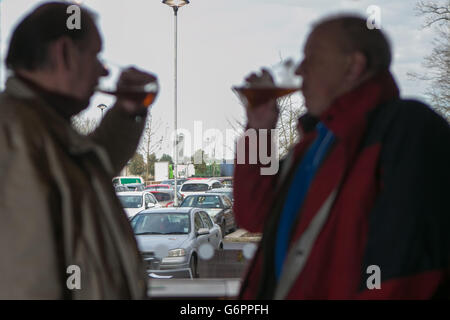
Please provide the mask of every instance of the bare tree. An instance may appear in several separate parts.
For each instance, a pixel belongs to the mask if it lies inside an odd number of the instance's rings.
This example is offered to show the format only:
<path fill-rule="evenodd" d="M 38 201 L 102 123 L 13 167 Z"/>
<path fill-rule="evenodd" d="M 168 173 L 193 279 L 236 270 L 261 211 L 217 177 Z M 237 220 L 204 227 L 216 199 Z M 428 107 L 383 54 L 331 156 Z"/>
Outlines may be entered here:
<path fill-rule="evenodd" d="M 419 15 L 425 16 L 425 23 L 423 27 L 429 27 L 435 24 L 447 24 L 450 20 L 450 0 L 443 1 L 437 0 L 432 0 L 430 1 L 419 1 L 416 6 L 416 10 Z"/>
<path fill-rule="evenodd" d="M 278 99 L 279 110 L 280 110 L 277 126 L 279 137 L 279 150 L 280 158 L 286 155 L 292 145 L 293 145 L 298 141 L 299 137 L 297 129 L 297 121 L 300 116 L 304 111 L 303 105 L 299 102 L 293 99 L 292 95 Z"/>
<path fill-rule="evenodd" d="M 276 127 L 279 139 L 278 142 L 280 158 L 286 155 L 290 148 L 299 138 L 297 127 L 298 119 L 305 110 L 303 103 L 298 99 L 293 98 L 293 95 L 289 95 L 278 99 L 279 117 Z M 242 133 L 245 129 L 245 120 L 240 121 L 234 118 L 233 121 L 228 120 L 229 125 L 237 132 Z M 246 106 L 241 103 L 244 107 Z"/>
<path fill-rule="evenodd" d="M 431 1 L 419 1 L 416 6 L 417 15 L 425 17 L 425 22 L 422 28 L 428 28 L 433 27 L 436 32 L 436 35 L 433 41 L 433 51 L 424 59 L 423 64 L 427 71 L 424 75 L 410 74 L 413 78 L 428 81 L 430 84 L 426 92 L 434 108 L 450 121 L 450 0 L 433 0 Z"/>
<path fill-rule="evenodd" d="M 86 115 L 81 114 L 73 117 L 72 116 L 71 123 L 73 128 L 79 133 L 85 135 L 87 135 L 94 131 L 99 124 L 98 120 L 92 118 L 88 118 Z"/>
<path fill-rule="evenodd" d="M 138 149 L 140 153 L 144 155 L 144 159 L 149 160 L 151 154 L 156 152 L 160 147 L 163 141 L 162 135 L 159 139 L 156 136 L 156 132 L 160 127 L 162 122 L 160 120 L 155 126 L 153 123 L 153 116 L 149 113 L 141 140 L 140 144 Z M 149 177 L 150 164 L 147 162 L 145 171 L 146 175 L 146 181 Z"/>

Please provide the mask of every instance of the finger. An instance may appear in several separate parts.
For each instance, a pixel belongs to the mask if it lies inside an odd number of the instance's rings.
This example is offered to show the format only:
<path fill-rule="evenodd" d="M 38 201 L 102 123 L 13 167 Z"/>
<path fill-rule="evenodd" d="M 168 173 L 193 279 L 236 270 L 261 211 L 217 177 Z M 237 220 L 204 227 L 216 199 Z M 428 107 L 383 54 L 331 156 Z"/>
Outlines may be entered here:
<path fill-rule="evenodd" d="M 250 74 L 247 78 L 246 76 L 245 81 L 250 82 L 257 80 L 259 77 L 254 73 Z"/>
<path fill-rule="evenodd" d="M 269 70 L 265 68 L 262 68 L 261 71 L 262 73 L 261 78 L 263 78 L 271 81 L 272 82 L 273 82 L 273 78 Z"/>
<path fill-rule="evenodd" d="M 157 76 L 154 74 L 136 69 L 135 67 L 129 67 L 122 72 L 119 78 L 119 82 L 122 83 L 139 84 L 153 82 L 157 80 Z"/>

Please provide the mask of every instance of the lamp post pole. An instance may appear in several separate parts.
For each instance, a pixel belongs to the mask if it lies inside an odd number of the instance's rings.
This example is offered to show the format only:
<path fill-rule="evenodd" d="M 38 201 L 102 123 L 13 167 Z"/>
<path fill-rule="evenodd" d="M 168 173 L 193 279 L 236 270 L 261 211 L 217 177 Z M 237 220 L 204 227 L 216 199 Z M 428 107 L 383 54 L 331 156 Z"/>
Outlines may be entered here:
<path fill-rule="evenodd" d="M 177 180 L 178 150 L 177 117 L 177 28 L 177 18 L 178 6 L 173 6 L 174 14 L 174 117 L 175 139 L 175 147 L 174 176 L 174 202 L 175 206 L 178 206 L 178 200 L 176 195 L 177 193 Z"/>
<path fill-rule="evenodd" d="M 174 14 L 174 124 L 175 136 L 174 149 L 175 153 L 174 166 L 174 195 L 175 193 L 174 201 L 174 205 L 178 207 L 178 200 L 176 195 L 177 193 L 177 175 L 178 153 L 178 146 L 177 121 L 177 31 L 178 27 L 177 22 L 177 17 L 178 9 L 182 6 L 189 4 L 189 0 L 163 0 L 162 3 L 166 4 L 173 8 Z"/>

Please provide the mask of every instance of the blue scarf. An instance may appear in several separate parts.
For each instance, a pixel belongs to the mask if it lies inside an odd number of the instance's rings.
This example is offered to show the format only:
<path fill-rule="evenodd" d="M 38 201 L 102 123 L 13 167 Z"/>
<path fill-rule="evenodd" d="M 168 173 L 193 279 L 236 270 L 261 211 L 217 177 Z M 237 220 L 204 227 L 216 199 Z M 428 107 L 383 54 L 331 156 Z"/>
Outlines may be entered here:
<path fill-rule="evenodd" d="M 279 280 L 287 253 L 291 233 L 294 222 L 307 194 L 310 185 L 320 165 L 327 154 L 335 139 L 334 135 L 323 123 L 319 122 L 316 127 L 318 134 L 316 138 L 309 148 L 300 164 L 296 170 L 283 208 L 278 226 L 275 247 L 275 276 Z"/>

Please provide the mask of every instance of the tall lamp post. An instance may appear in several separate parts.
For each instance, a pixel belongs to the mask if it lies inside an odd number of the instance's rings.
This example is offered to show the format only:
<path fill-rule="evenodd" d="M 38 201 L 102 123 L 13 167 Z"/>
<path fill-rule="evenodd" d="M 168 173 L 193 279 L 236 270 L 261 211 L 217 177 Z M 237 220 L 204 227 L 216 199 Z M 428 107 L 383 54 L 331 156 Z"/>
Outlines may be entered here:
<path fill-rule="evenodd" d="M 100 104 L 97 106 L 101 111 L 101 117 L 103 120 L 103 110 L 107 108 L 108 107 L 104 104 Z"/>
<path fill-rule="evenodd" d="M 174 70 L 174 119 L 175 141 L 175 145 L 174 150 L 175 150 L 174 173 L 174 205 L 178 207 L 177 188 L 177 175 L 178 153 L 178 146 L 177 123 L 177 13 L 179 8 L 190 3 L 188 0 L 163 0 L 162 3 L 167 5 L 173 8 L 174 14 L 174 53 L 175 51 L 174 57 L 174 61 L 175 65 Z"/>

